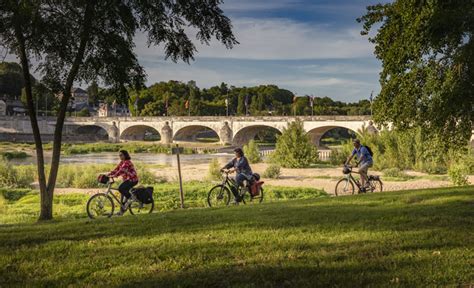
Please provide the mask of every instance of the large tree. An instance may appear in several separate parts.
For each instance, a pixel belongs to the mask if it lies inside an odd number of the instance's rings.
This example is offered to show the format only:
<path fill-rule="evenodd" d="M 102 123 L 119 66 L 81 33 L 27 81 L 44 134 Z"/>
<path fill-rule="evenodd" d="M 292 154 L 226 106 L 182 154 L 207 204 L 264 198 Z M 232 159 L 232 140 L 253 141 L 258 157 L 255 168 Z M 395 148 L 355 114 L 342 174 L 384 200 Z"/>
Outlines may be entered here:
<path fill-rule="evenodd" d="M 204 43 L 209 43 L 213 36 L 229 48 L 238 43 L 232 32 L 231 23 L 220 8 L 221 0 L 179 0 L 175 1 L 117 0 L 79 0 L 75 1 L 61 0 L 49 1 L 43 0 L 5 0 L 0 2 L 0 42 L 5 45 L 20 59 L 25 85 L 26 101 L 36 146 L 38 173 L 41 201 L 40 220 L 52 219 L 53 196 L 60 158 L 62 133 L 68 104 L 71 98 L 71 90 L 75 82 L 88 82 L 97 79 L 109 86 L 115 87 L 125 99 L 127 87 L 141 87 L 145 79 L 145 73 L 134 52 L 134 37 L 138 31 L 147 39 L 148 45 L 162 45 L 167 58 L 176 61 L 181 59 L 187 62 L 191 61 L 196 50 L 189 34 L 195 32 L 196 39 Z M 48 180 L 46 180 L 42 142 L 34 107 L 30 70 L 34 58 L 38 72 L 44 75 L 43 79 L 52 90 L 63 95 L 56 120 L 51 166 Z"/>
<path fill-rule="evenodd" d="M 443 0 L 396 0 L 391 3 L 369 6 L 367 14 L 357 20 L 364 23 L 362 34 L 367 34 L 372 30 L 378 29 L 374 37 L 369 38 L 375 45 L 375 54 L 382 62 L 383 69 L 380 75 L 381 91 L 374 103 L 374 116 L 376 121 L 383 123 L 393 123 L 394 128 L 404 130 L 419 126 L 430 139 L 438 138 L 438 149 L 446 150 L 453 148 L 465 146 L 471 136 L 471 128 L 473 123 L 474 83 L 474 8 L 472 0 L 447 1 Z"/>

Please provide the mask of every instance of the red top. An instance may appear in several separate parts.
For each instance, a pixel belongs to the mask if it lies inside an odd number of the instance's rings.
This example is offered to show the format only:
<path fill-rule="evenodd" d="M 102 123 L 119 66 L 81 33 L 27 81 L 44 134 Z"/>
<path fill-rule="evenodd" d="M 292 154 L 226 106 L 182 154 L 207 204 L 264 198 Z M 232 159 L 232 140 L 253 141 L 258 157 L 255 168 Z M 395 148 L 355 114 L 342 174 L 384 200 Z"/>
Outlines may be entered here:
<path fill-rule="evenodd" d="M 133 182 L 138 182 L 138 178 L 137 173 L 132 162 L 129 160 L 122 160 L 113 171 L 109 173 L 110 178 L 111 177 L 115 177 L 122 176 L 123 180 L 125 181 L 129 180 Z"/>

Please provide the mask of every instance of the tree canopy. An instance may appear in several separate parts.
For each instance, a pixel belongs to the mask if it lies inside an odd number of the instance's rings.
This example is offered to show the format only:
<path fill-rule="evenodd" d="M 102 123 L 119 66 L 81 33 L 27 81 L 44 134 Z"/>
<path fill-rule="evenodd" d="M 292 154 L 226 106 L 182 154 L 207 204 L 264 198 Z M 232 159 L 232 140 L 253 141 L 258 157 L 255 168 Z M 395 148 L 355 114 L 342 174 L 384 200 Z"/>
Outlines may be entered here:
<path fill-rule="evenodd" d="M 21 91 L 24 86 L 24 82 L 22 74 L 22 69 L 20 65 L 16 63 L 12 62 L 2 62 L 0 65 L 0 96 L 4 95 L 10 99 L 17 99 L 21 95 Z"/>
<path fill-rule="evenodd" d="M 471 136 L 471 131 L 474 115 L 473 111 L 474 95 L 474 6 L 471 0 L 448 1 L 440 0 L 396 0 L 391 3 L 369 6 L 366 15 L 357 20 L 364 24 L 362 34 L 367 34 L 372 30 L 377 29 L 376 35 L 369 40 L 375 44 L 375 54 L 382 62 L 383 69 L 380 75 L 381 91 L 374 103 L 374 117 L 378 123 L 393 123 L 393 128 L 405 130 L 420 126 L 427 135 L 440 140 L 437 145 L 442 145 L 442 149 L 465 146 Z"/>
<path fill-rule="evenodd" d="M 99 80 L 117 91 L 116 95 L 126 99 L 127 87 L 142 87 L 145 80 L 145 73 L 134 51 L 134 37 L 138 32 L 147 39 L 148 45 L 159 45 L 163 47 L 165 57 L 175 61 L 182 60 L 188 62 L 193 59 L 196 48 L 189 34 L 193 34 L 198 41 L 208 44 L 213 37 L 230 49 L 238 43 L 233 34 L 231 23 L 220 8 L 221 0 L 156 1 L 116 0 L 93 1 L 89 0 L 68 1 L 64 0 L 51 1 L 32 0 L 6 0 L 0 2 L 0 42 L 20 59 L 25 85 L 25 97 L 35 140 L 38 166 L 38 174 L 41 198 L 41 210 L 40 219 L 52 219 L 53 195 L 59 164 L 62 134 L 68 103 L 71 98 L 71 88 L 75 82 L 88 82 Z M 54 93 L 62 93 L 63 97 L 58 109 L 50 172 L 46 180 L 42 143 L 35 112 L 30 71 L 33 57 L 37 64 L 36 68 L 43 77 L 43 82 Z"/>
<path fill-rule="evenodd" d="M 161 116 L 165 115 L 180 116 L 188 115 L 195 116 L 223 116 L 227 114 L 226 99 L 228 104 L 229 115 L 241 116 L 247 113 L 254 116 L 271 115 L 312 115 L 311 109 L 314 109 L 314 115 L 370 115 L 370 102 L 366 100 L 361 100 L 355 103 L 346 103 L 339 101 L 335 101 L 328 97 L 314 97 L 314 104 L 312 108 L 309 96 L 296 97 L 292 92 L 274 85 L 263 85 L 251 87 L 240 87 L 230 86 L 225 83 L 208 88 L 201 89 L 192 81 L 185 83 L 173 80 L 166 82 L 159 82 L 138 91 L 130 91 L 129 106 L 133 115 L 144 116 Z"/>

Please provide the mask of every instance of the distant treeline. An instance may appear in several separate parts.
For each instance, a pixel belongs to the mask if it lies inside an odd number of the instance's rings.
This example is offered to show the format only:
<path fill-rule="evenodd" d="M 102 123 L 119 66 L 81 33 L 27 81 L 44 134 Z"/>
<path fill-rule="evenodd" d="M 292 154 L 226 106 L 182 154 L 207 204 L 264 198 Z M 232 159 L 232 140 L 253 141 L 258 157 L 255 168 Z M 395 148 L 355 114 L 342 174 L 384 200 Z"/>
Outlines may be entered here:
<path fill-rule="evenodd" d="M 193 80 L 187 83 L 175 81 L 155 83 L 147 88 L 137 92 L 130 92 L 129 106 L 133 115 L 146 116 L 157 116 L 168 115 L 179 116 L 190 115 L 194 116 L 235 115 L 310 115 L 355 115 L 370 115 L 370 101 L 362 100 L 356 103 L 346 103 L 335 101 L 328 97 L 322 97 L 298 96 L 287 90 L 274 85 L 263 85 L 252 87 L 240 87 L 230 86 L 226 83 L 206 89 L 199 89 Z"/>
<path fill-rule="evenodd" d="M 257 115 L 370 115 L 370 100 L 361 100 L 356 103 L 347 103 L 335 101 L 328 97 L 315 97 L 296 95 L 287 89 L 282 89 L 275 85 L 263 85 L 252 87 L 239 87 L 231 86 L 225 83 L 206 89 L 199 88 L 193 80 L 186 83 L 175 81 L 167 81 L 154 84 L 139 91 L 126 91 L 127 97 L 123 97 L 124 92 L 111 88 L 101 88 L 95 81 L 86 88 L 89 95 L 89 102 L 90 106 L 96 106 L 100 103 L 115 103 L 127 105 L 134 116 L 182 116 L 189 115 L 194 116 Z M 0 66 L 0 98 L 9 99 L 20 99 L 22 88 L 24 84 L 21 72 L 21 67 L 16 63 L 3 62 Z M 57 108 L 58 102 L 53 92 L 48 88 L 46 83 L 39 81 L 35 81 L 33 92 L 38 100 L 38 110 L 47 110 L 53 113 Z"/>

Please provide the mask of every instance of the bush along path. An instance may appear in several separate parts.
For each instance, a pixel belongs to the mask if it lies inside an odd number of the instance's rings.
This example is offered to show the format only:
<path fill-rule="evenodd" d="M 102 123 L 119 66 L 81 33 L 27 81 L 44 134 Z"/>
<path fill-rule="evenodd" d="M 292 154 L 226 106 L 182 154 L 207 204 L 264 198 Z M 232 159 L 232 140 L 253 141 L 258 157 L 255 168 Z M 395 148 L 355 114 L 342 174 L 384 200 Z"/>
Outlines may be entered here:
<path fill-rule="evenodd" d="M 84 219 L 56 221 L 51 223 L 6 225 L 0 226 L 0 276 L 3 286 L 120 286 L 187 287 L 191 286 L 210 287 L 244 286 L 331 287 L 392 286 L 416 287 L 431 286 L 470 286 L 474 280 L 472 261 L 474 254 L 474 224 L 473 199 L 474 187 L 465 187 L 370 194 L 335 198 L 331 197 L 267 203 L 256 206 L 241 206 L 216 209 L 195 209 L 157 213 L 137 217 L 129 216 L 93 221 Z M 27 202 L 26 195 L 17 200 Z"/>

